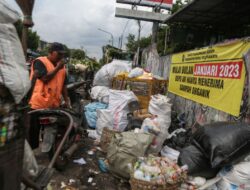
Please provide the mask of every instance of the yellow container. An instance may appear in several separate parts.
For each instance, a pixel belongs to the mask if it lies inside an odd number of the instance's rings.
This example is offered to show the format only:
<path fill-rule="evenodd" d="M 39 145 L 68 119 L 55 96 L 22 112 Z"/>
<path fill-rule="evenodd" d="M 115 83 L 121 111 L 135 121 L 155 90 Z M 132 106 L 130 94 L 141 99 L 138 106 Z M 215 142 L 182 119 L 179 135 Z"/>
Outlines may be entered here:
<path fill-rule="evenodd" d="M 167 80 L 161 80 L 153 78 L 151 74 L 149 73 L 145 73 L 142 76 L 134 78 L 128 78 L 128 73 L 122 73 L 113 78 L 112 87 L 113 89 L 120 90 L 130 90 L 134 92 L 138 99 L 141 107 L 141 109 L 147 109 L 148 107 L 151 96 L 157 94 L 165 94 L 167 90 Z"/>

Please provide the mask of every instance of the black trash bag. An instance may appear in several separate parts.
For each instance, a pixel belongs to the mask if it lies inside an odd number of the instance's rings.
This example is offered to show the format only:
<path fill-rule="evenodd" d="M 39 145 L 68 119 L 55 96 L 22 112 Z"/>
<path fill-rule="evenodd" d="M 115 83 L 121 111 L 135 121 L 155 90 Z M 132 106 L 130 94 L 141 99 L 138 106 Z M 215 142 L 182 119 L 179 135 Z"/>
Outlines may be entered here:
<path fill-rule="evenodd" d="M 192 140 L 192 131 L 190 127 L 189 129 L 185 129 L 185 133 L 184 131 L 177 133 L 176 134 L 176 135 L 171 137 L 170 139 L 166 139 L 164 143 L 164 145 L 166 145 L 170 147 L 179 151 L 183 148 L 191 144 Z"/>
<path fill-rule="evenodd" d="M 181 128 L 185 128 L 185 113 L 179 114 L 179 115 L 175 112 L 171 112 L 171 124 L 168 130 L 169 134 L 170 134 L 176 130 Z"/>
<path fill-rule="evenodd" d="M 216 176 L 219 170 L 219 168 L 215 169 L 212 169 L 209 163 L 209 161 L 203 154 L 200 150 L 193 145 L 191 145 L 182 149 L 179 156 L 178 161 L 178 165 L 183 166 L 183 165 L 187 165 L 188 167 L 188 175 L 195 177 L 203 177 L 208 179 L 212 178 Z"/>
<path fill-rule="evenodd" d="M 236 164 L 248 154 L 250 153 L 250 126 L 244 123 L 239 123 L 217 122 L 219 123 L 214 123 L 200 128 L 195 132 L 193 141 L 194 145 L 200 149 L 209 160 L 212 167 L 213 168 L 221 167 L 230 164 Z"/>

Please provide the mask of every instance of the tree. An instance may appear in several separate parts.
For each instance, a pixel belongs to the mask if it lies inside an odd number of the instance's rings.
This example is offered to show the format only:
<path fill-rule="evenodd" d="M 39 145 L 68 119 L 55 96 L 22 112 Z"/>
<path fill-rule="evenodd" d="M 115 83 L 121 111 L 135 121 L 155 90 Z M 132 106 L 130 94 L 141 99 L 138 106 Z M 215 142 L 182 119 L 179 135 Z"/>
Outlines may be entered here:
<path fill-rule="evenodd" d="M 33 31 L 30 29 L 28 29 L 28 35 L 27 48 L 32 50 L 35 51 L 36 51 L 39 45 L 40 37 L 37 33 L 38 32 Z M 21 40 L 22 36 L 23 25 L 21 20 L 18 20 L 15 24 L 16 29 L 20 40 Z"/>
<path fill-rule="evenodd" d="M 85 52 L 83 50 L 79 49 L 71 49 L 70 52 L 71 58 L 79 60 L 85 59 Z"/>
<path fill-rule="evenodd" d="M 127 40 L 126 49 L 131 52 L 136 52 L 137 48 L 137 43 L 135 39 L 135 35 L 131 34 L 130 33 L 127 37 Z"/>
<path fill-rule="evenodd" d="M 147 37 L 142 37 L 139 42 L 137 41 L 139 40 L 135 40 L 135 35 L 131 34 L 129 34 L 127 38 L 127 42 L 126 47 L 129 52 L 136 52 L 138 47 L 138 43 L 140 45 L 140 48 L 143 48 L 141 49 L 145 48 L 150 45 L 151 41 L 151 36 Z"/>
<path fill-rule="evenodd" d="M 37 32 L 33 32 L 33 31 L 29 29 L 28 32 L 28 37 L 27 41 L 28 39 L 27 45 L 28 49 L 30 49 L 34 51 L 36 51 L 39 45 L 40 38 L 37 34 Z"/>
<path fill-rule="evenodd" d="M 174 3 L 171 11 L 171 14 L 173 14 L 183 7 L 184 6 L 184 2 L 183 4 L 182 0 L 176 0 L 176 3 Z"/>
<path fill-rule="evenodd" d="M 173 14 L 178 11 L 178 10 L 182 8 L 187 4 L 191 2 L 193 0 L 183 0 L 185 1 L 181 0 L 176 0 L 176 1 L 173 5 L 171 12 L 171 14 Z"/>

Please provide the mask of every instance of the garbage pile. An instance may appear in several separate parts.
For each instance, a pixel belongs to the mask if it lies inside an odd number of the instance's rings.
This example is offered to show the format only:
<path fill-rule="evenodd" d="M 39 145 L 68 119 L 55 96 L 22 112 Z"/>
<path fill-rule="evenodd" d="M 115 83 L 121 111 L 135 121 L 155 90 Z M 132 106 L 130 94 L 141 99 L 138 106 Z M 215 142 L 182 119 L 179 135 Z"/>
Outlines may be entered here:
<path fill-rule="evenodd" d="M 164 184 L 176 184 L 182 182 L 186 177 L 186 172 L 187 168 L 186 166 L 180 167 L 175 163 L 165 157 L 158 157 L 150 156 L 148 157 L 142 157 L 138 158 L 138 160 L 134 165 L 132 176 L 134 178 L 140 180 L 152 182 L 163 185 Z"/>
<path fill-rule="evenodd" d="M 144 185 L 153 189 L 166 189 L 168 188 L 185 190 L 206 189 L 217 190 L 250 189 L 250 181 L 249 158 L 245 158 L 250 152 L 250 126 L 243 123 L 232 123 L 220 122 L 198 127 L 194 131 L 190 126 L 186 126 L 185 114 L 178 114 L 171 109 L 171 99 L 164 95 L 160 94 L 151 94 L 146 108 L 141 106 L 140 96 L 137 90 L 135 93 L 131 88 L 123 88 L 123 90 L 111 89 L 112 80 L 108 80 L 109 85 L 94 86 L 91 91 L 91 98 L 99 103 L 91 103 L 85 107 L 85 114 L 88 118 L 87 108 L 98 104 L 103 105 L 103 107 L 91 109 L 94 113 L 95 117 L 90 117 L 87 119 L 94 119 L 93 125 L 89 124 L 90 128 L 96 128 L 88 133 L 95 138 L 107 152 L 106 162 L 107 166 L 107 170 L 117 177 L 130 181 L 131 189 L 142 189 Z M 124 76 L 133 78 L 142 77 L 145 73 L 142 69 L 137 68 Z M 146 93 L 149 89 L 143 89 Z M 122 72 L 127 72 L 125 68 Z M 115 71 L 112 73 L 120 73 Z"/>

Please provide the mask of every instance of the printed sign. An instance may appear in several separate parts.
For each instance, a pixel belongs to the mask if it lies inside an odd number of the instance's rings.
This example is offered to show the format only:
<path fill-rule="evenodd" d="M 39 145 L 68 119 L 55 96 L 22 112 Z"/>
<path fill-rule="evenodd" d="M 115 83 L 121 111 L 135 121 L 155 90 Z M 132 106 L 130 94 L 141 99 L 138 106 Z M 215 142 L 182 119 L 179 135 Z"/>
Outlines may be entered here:
<path fill-rule="evenodd" d="M 245 79 L 245 68 L 243 56 L 250 48 L 250 40 L 238 40 L 228 43 L 204 48 L 197 50 L 174 54 L 172 57 L 172 61 L 169 82 L 169 91 L 175 94 L 194 101 L 214 108 L 225 112 L 235 116 L 239 115 Z"/>

